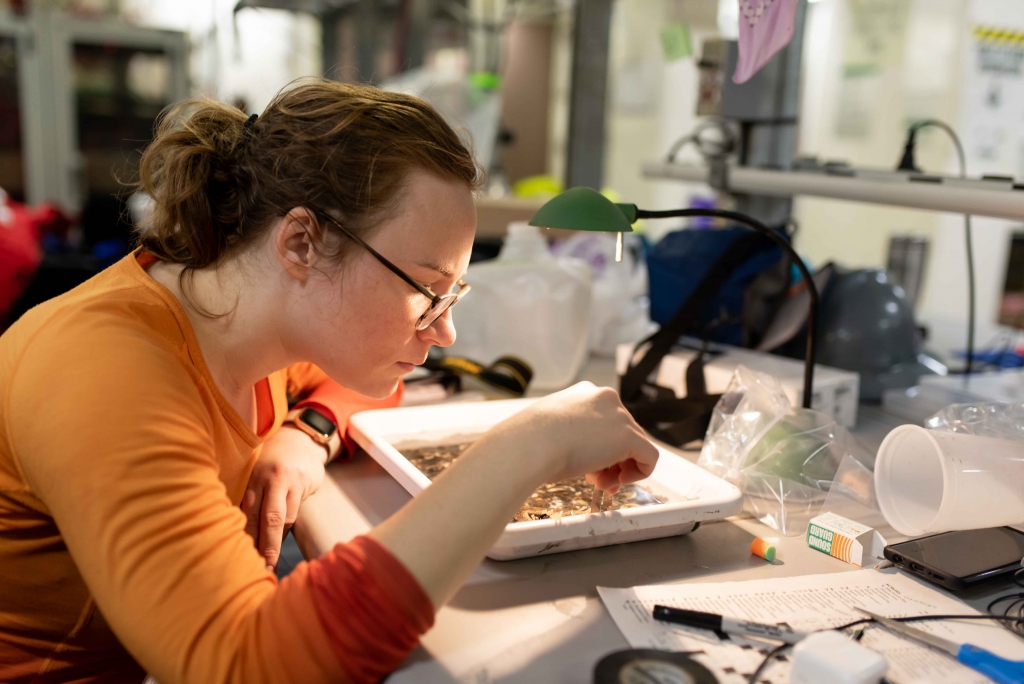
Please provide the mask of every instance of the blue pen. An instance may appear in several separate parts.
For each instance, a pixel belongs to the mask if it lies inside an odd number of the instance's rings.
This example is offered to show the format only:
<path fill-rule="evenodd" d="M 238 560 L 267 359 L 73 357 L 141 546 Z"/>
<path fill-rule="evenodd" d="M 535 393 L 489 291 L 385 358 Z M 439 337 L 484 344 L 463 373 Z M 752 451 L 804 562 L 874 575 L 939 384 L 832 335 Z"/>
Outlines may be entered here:
<path fill-rule="evenodd" d="M 996 655 L 991 652 L 971 644 L 958 644 L 952 641 L 909 626 L 901 622 L 875 614 L 861 608 L 855 609 L 870 617 L 883 626 L 892 631 L 946 652 L 963 664 L 985 675 L 999 684 L 1024 684 L 1024 661 L 1009 660 Z"/>

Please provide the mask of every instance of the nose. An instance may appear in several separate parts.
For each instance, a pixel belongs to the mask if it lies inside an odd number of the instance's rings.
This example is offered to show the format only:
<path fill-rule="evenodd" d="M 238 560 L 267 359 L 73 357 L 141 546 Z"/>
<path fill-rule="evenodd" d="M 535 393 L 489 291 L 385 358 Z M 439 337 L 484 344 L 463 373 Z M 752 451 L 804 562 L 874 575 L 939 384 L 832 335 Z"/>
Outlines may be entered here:
<path fill-rule="evenodd" d="M 442 348 L 451 346 L 456 341 L 456 332 L 450 308 L 430 325 L 418 333 L 421 339 L 431 344 Z"/>

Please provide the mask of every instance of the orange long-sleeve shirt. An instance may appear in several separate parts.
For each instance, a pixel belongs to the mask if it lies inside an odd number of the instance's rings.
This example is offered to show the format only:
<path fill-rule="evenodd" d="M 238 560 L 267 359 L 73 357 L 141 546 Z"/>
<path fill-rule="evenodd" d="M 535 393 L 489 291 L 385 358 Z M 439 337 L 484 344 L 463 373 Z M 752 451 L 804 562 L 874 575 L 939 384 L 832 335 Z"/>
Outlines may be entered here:
<path fill-rule="evenodd" d="M 313 365 L 301 364 L 271 375 L 257 389 L 257 435 L 220 395 L 206 367 L 186 315 L 172 294 L 150 278 L 133 254 L 78 288 L 32 310 L 0 337 L 0 682 L 141 681 L 145 669 L 162 682 L 374 682 L 400 662 L 433 621 L 433 605 L 406 568 L 378 543 L 365 537 L 339 545 L 322 559 L 301 565 L 279 584 L 244 531 L 245 518 L 238 507 L 263 439 L 282 424 L 289 392 L 327 406 L 343 419 L 357 403 Z"/>

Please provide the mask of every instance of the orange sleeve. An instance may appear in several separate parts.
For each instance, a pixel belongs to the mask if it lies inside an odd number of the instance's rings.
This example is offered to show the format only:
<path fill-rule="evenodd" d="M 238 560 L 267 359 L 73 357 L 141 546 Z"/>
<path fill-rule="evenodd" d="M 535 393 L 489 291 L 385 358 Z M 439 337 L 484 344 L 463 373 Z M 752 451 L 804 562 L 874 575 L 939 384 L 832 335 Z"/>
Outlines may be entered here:
<path fill-rule="evenodd" d="M 363 538 L 337 547 L 323 559 L 303 564 L 279 585 L 245 533 L 245 516 L 228 498 L 215 457 L 214 444 L 235 444 L 238 436 L 214 417 L 220 415 L 179 351 L 147 335 L 143 328 L 125 335 L 124 322 L 93 315 L 86 326 L 63 322 L 42 339 L 28 344 L 7 390 L 6 430 L 22 476 L 49 511 L 102 616 L 131 655 L 162 684 L 185 682 L 375 682 L 401 662 L 433 619 L 433 606 L 409 573 L 384 547 Z"/>
<path fill-rule="evenodd" d="M 379 542 L 369 537 L 359 537 L 346 545 L 340 545 L 309 566 L 309 577 L 320 619 L 334 648 L 355 681 L 376 682 L 391 670 L 382 667 L 382 663 L 398 664 L 418 642 L 419 636 L 433 625 L 434 609 L 429 598 L 406 568 Z M 367 632 L 391 634 L 391 639 L 368 642 L 362 635 Z M 365 579 L 367 566 L 375 569 L 369 581 Z"/>
<path fill-rule="evenodd" d="M 358 393 L 343 386 L 331 379 L 315 365 L 307 363 L 293 365 L 287 369 L 287 385 L 289 397 L 299 399 L 295 406 L 314 406 L 332 418 L 341 433 L 344 447 L 336 460 L 344 460 L 351 457 L 357 451 L 358 446 L 347 433 L 349 420 L 353 414 L 366 410 L 397 407 L 400 403 L 404 392 L 404 383 L 400 382 L 395 393 L 384 399 L 374 399 Z"/>

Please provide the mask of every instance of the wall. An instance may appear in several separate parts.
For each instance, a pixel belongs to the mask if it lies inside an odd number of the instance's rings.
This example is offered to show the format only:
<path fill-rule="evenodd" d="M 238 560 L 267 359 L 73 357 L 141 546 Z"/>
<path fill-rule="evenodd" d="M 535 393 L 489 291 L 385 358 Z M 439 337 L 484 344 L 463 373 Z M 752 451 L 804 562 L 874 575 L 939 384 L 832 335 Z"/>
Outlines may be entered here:
<path fill-rule="evenodd" d="M 709 193 L 701 188 L 677 183 L 653 182 L 642 177 L 638 171 L 643 163 L 663 157 L 675 141 L 690 131 L 697 122 L 696 109 L 698 75 L 696 64 L 705 37 L 717 35 L 717 3 L 711 0 L 679 2 L 675 0 L 619 0 L 615 7 L 611 40 L 609 120 L 606 160 L 606 184 L 619 192 L 629 201 L 646 208 L 676 208 L 687 204 L 691 192 Z M 695 57 L 666 62 L 660 40 L 660 31 L 671 23 L 682 21 L 689 25 Z M 680 221 L 648 222 L 647 228 L 656 236 Z M 680 158 L 687 159 L 696 153 L 688 149 Z"/>
<path fill-rule="evenodd" d="M 953 59 L 959 38 L 958 24 L 966 4 L 961 0 L 885 0 L 891 7 L 902 7 L 904 13 L 894 12 L 890 20 L 897 25 L 887 37 L 891 44 L 873 60 L 865 59 L 851 43 L 861 42 L 849 0 L 822 0 L 809 6 L 805 37 L 804 70 L 799 152 L 823 160 L 844 160 L 861 167 L 894 168 L 902 152 L 907 122 L 928 116 L 954 122 L 957 116 L 958 60 Z M 935 213 L 813 198 L 799 198 L 794 209 L 801 228 L 797 246 L 817 265 L 836 258 L 851 267 L 883 265 L 891 233 L 916 233 L 934 237 L 938 219 Z M 919 143 L 918 165 L 932 171 L 952 171 L 952 146 L 938 133 L 929 132 Z M 863 76 L 845 75 L 871 60 L 878 73 Z"/>
<path fill-rule="evenodd" d="M 971 79 L 966 75 L 974 56 L 973 26 L 983 24 L 1012 28 L 1024 25 L 1024 3 L 1006 0 L 823 0 L 809 6 L 805 46 L 800 151 L 824 160 L 841 159 L 859 166 L 893 168 L 901 156 L 906 127 L 911 121 L 937 117 L 958 129 L 967 149 L 968 173 L 973 176 L 989 173 L 1023 176 L 1024 169 L 1014 153 L 983 160 L 976 152 L 974 121 L 969 111 Z M 813 198 L 799 198 L 794 208 L 801 227 L 796 246 L 817 265 L 832 260 L 850 267 L 884 267 L 889 240 L 893 234 L 917 234 L 929 237 L 932 246 L 917 316 L 931 331 L 930 347 L 944 354 L 965 347 L 967 286 L 962 216 Z M 996 320 L 1006 266 L 1012 222 L 974 218 L 979 325 L 976 340 L 981 346 L 998 331 Z M 919 137 L 917 163 L 923 170 L 957 174 L 958 166 L 952 145 L 941 131 L 932 129 Z M 864 12 L 882 14 L 888 5 L 888 46 L 873 60 L 864 55 L 862 35 L 879 33 L 876 27 L 863 28 Z M 865 62 L 877 67 L 877 73 L 857 77 L 856 66 Z"/>
<path fill-rule="evenodd" d="M 1015 0 L 974 0 L 969 3 L 961 33 L 961 49 L 959 57 L 963 75 L 958 87 L 959 109 L 956 125 L 964 141 L 968 170 L 971 175 L 991 174 L 1024 177 L 1024 104 L 1018 99 L 1010 122 L 1002 134 L 1002 140 L 989 151 L 988 146 L 992 115 L 990 106 L 978 106 L 988 97 L 985 88 L 990 79 L 980 78 L 975 68 L 977 55 L 976 42 L 969 32 L 976 26 L 993 26 L 1024 31 L 1024 4 Z M 937 345 L 963 348 L 963 329 L 967 304 L 967 287 L 963 223 L 960 217 L 944 215 L 939 217 L 922 316 L 935 329 Z M 1020 222 L 974 217 L 973 224 L 978 326 L 976 346 L 986 346 L 1004 329 L 997 325 L 999 305 L 1006 275 L 1011 235 L 1024 227 Z"/>
<path fill-rule="evenodd" d="M 233 16 L 234 0 L 122 0 L 122 13 L 142 25 L 186 31 L 192 39 L 192 82 L 196 91 L 229 102 L 244 102 L 248 111 L 260 113 L 279 89 L 297 77 L 308 75 L 319 75 L 321 68 L 320 30 L 318 21 L 310 15 L 267 9 L 245 9 Z"/>

